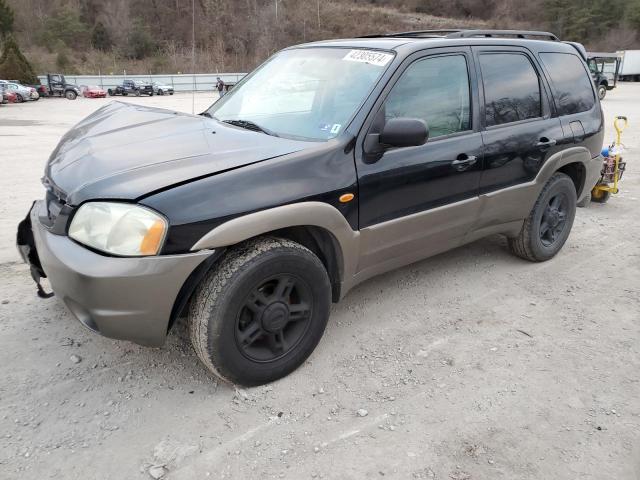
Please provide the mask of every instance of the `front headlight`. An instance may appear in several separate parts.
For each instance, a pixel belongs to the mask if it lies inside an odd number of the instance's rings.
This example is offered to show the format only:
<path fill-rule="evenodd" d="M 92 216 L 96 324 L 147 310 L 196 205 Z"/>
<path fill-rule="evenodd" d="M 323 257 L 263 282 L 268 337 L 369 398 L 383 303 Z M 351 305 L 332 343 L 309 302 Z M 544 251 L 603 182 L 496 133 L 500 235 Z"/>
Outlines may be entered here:
<path fill-rule="evenodd" d="M 112 202 L 89 202 L 82 205 L 74 216 L 69 229 L 69 236 L 80 243 L 111 254 L 126 256 L 134 256 L 157 255 L 161 248 L 168 228 L 167 222 L 163 217 L 147 208 L 132 204 Z"/>

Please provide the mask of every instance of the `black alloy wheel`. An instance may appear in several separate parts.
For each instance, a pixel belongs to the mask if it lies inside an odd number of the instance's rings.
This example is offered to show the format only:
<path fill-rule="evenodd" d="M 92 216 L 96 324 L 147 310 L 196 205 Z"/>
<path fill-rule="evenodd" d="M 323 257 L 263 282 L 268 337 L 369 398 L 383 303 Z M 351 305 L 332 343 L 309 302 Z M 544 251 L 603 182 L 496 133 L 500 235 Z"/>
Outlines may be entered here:
<path fill-rule="evenodd" d="M 288 239 L 272 237 L 258 237 L 229 248 L 201 282 L 191 299 L 188 318 L 190 335 L 196 353 L 205 366 L 215 375 L 223 380 L 249 386 L 261 385 L 278 379 L 290 373 L 303 364 L 321 339 L 329 316 L 331 300 L 331 285 L 327 271 L 319 257 L 305 247 Z"/>
<path fill-rule="evenodd" d="M 564 173 L 556 172 L 547 182 L 540 193 L 529 215 L 525 220 L 518 235 L 508 238 L 509 249 L 516 255 L 529 261 L 538 262 L 549 260 L 558 253 L 565 243 L 570 233 L 576 213 L 576 206 L 577 190 L 573 180 Z"/>
<path fill-rule="evenodd" d="M 569 200 L 565 192 L 561 192 L 550 199 L 542 216 L 539 231 L 540 239 L 543 245 L 550 247 L 561 237 L 565 227 L 566 229 L 569 207 Z"/>
<path fill-rule="evenodd" d="M 259 284 L 247 296 L 236 318 L 235 340 L 240 351 L 250 360 L 260 362 L 268 362 L 276 360 L 286 355 L 297 346 L 299 342 L 304 336 L 309 326 L 313 307 L 313 299 L 310 288 L 302 278 L 288 274 L 278 274 Z"/>

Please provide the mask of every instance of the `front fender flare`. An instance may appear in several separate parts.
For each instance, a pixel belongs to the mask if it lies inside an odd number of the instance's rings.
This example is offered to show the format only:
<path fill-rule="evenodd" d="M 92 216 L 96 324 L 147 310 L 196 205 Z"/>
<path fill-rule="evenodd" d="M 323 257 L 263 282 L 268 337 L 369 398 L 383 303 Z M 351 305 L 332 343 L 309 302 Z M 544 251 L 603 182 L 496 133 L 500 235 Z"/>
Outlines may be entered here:
<path fill-rule="evenodd" d="M 352 230 L 346 219 L 338 209 L 326 203 L 312 201 L 289 204 L 255 212 L 232 219 L 212 229 L 193 245 L 191 251 L 227 247 L 269 232 L 295 226 L 315 226 L 325 229 L 335 237 L 339 246 L 343 263 L 340 267 L 342 274 L 341 282 L 345 284 L 344 293 L 350 287 L 351 281 L 356 271 L 360 247 L 360 232 Z"/>

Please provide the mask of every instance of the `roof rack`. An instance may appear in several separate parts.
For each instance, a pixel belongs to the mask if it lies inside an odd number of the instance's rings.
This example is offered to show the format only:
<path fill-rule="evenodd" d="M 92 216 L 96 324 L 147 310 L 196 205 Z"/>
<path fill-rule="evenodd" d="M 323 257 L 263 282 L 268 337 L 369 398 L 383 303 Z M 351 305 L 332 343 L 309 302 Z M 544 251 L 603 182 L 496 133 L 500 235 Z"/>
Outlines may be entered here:
<path fill-rule="evenodd" d="M 401 32 L 385 34 L 371 34 L 358 37 L 359 38 L 370 38 L 391 37 L 389 38 L 398 37 L 441 37 L 456 33 L 463 31 L 459 29 L 440 29 L 438 30 L 424 30 Z"/>
<path fill-rule="evenodd" d="M 538 37 L 544 39 L 555 41 L 559 41 L 558 37 L 552 33 L 540 31 L 510 30 L 487 30 L 441 29 L 435 30 L 424 30 L 412 31 L 384 34 L 372 34 L 362 36 L 358 38 L 408 38 L 412 37 L 417 38 L 428 38 L 435 37 L 456 38 L 487 37 L 512 37 L 521 38 Z"/>
<path fill-rule="evenodd" d="M 559 41 L 558 37 L 550 32 L 517 30 L 460 30 L 453 32 L 446 35 L 447 38 L 459 38 L 482 37 L 496 37 L 500 36 L 521 38 L 536 37 L 540 37 L 554 41 Z"/>

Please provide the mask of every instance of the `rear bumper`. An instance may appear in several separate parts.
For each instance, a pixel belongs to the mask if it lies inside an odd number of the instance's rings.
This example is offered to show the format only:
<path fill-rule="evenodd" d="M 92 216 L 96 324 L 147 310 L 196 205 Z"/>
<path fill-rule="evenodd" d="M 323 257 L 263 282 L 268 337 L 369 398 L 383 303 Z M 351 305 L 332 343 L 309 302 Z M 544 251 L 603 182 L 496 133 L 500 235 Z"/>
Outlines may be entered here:
<path fill-rule="evenodd" d="M 66 236 L 52 234 L 38 219 L 40 209 L 44 209 L 44 203 L 40 201 L 35 203 L 30 213 L 31 224 L 38 256 L 53 290 L 80 322 L 92 330 L 110 338 L 128 340 L 143 345 L 160 347 L 165 341 L 172 309 L 179 292 L 185 281 L 198 265 L 214 252 L 210 250 L 181 255 L 143 257 L 110 257 L 95 253 L 76 243 Z"/>

